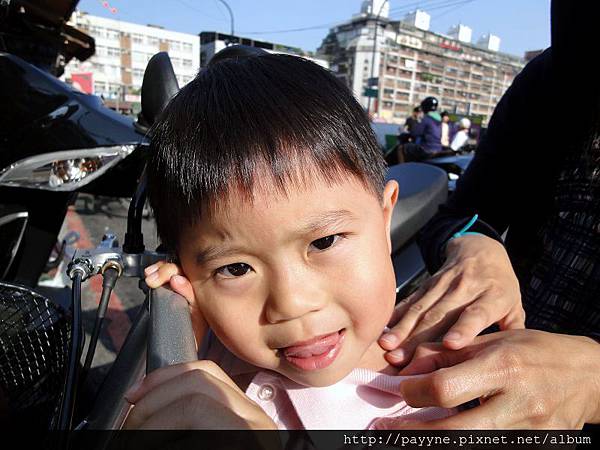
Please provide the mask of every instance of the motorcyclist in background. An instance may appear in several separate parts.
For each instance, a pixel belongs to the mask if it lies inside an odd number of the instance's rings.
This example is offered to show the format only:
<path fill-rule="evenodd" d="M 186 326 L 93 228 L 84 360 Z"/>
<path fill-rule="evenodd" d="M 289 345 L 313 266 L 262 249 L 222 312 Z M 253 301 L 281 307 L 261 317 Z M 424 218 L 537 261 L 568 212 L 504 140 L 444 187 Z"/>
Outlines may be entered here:
<path fill-rule="evenodd" d="M 421 103 L 421 108 L 424 114 L 423 119 L 412 128 L 411 134 L 416 144 L 408 144 L 405 149 L 406 160 L 413 161 L 418 161 L 432 158 L 442 151 L 441 136 L 442 131 L 441 126 L 442 120 L 440 115 L 437 110 L 439 102 L 436 97 L 427 97 Z"/>
<path fill-rule="evenodd" d="M 455 135 L 452 141 L 450 146 L 453 151 L 457 152 L 466 145 L 470 137 L 470 131 L 471 123 L 468 118 L 462 118 L 459 122 L 459 130 Z"/>

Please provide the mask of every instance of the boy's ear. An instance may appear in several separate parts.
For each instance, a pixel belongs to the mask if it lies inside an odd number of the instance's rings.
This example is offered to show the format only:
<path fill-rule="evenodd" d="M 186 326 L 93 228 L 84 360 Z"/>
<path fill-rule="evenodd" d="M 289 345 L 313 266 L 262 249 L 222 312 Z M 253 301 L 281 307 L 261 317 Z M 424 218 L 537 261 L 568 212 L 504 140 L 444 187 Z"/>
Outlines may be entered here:
<path fill-rule="evenodd" d="M 384 222 L 386 230 L 386 236 L 388 244 L 388 250 L 391 254 L 392 245 L 391 244 L 391 237 L 390 233 L 391 227 L 391 222 L 393 214 L 393 210 L 396 203 L 398 199 L 399 191 L 399 185 L 395 180 L 391 180 L 387 182 L 383 192 L 382 205 L 383 214 Z"/>

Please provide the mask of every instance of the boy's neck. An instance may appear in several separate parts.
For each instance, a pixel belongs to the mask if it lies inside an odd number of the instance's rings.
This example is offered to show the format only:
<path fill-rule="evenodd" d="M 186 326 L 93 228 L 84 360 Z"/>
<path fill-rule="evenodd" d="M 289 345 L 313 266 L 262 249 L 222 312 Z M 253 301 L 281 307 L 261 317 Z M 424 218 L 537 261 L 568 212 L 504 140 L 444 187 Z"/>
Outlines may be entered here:
<path fill-rule="evenodd" d="M 384 357 L 386 350 L 381 348 L 377 341 L 374 341 L 364 354 L 358 366 L 360 368 L 365 368 L 385 374 L 390 375 L 397 375 L 399 369 L 396 367 L 389 364 Z"/>

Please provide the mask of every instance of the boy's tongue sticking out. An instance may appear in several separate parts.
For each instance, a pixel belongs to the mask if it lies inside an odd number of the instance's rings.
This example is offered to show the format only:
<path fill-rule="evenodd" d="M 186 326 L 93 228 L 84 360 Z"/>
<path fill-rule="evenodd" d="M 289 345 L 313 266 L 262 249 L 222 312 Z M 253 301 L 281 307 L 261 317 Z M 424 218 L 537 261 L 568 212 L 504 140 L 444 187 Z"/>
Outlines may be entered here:
<path fill-rule="evenodd" d="M 344 334 L 344 329 L 336 332 L 321 336 L 283 348 L 282 352 L 287 361 L 303 370 L 315 370 L 327 367 L 333 362 L 338 354 L 343 342 Z"/>

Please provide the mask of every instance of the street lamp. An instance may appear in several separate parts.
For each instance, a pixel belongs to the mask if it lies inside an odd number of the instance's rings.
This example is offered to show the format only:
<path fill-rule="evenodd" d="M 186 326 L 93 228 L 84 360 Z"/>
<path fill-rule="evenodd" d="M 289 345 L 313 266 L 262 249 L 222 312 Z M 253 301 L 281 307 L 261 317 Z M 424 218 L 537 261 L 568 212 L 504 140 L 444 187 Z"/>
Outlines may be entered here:
<path fill-rule="evenodd" d="M 373 46 L 371 60 L 370 80 L 372 80 L 374 75 L 375 56 L 376 50 L 377 39 L 378 25 L 378 21 L 381 13 L 385 4 L 389 2 L 389 0 L 383 1 L 375 18 L 374 37 L 373 42 Z M 370 114 L 371 100 L 372 97 L 369 94 L 368 101 L 367 110 L 367 114 Z M 379 97 L 379 86 L 377 91 Z M 379 85 L 379 81 L 378 84 Z"/>
<path fill-rule="evenodd" d="M 230 17 L 230 23 L 231 21 L 230 28 L 230 34 L 233 38 L 234 34 L 234 20 L 233 13 L 230 7 L 226 1 L 224 0 L 219 0 L 227 9 L 229 13 Z"/>

